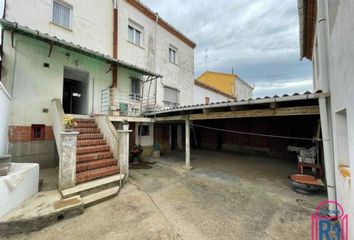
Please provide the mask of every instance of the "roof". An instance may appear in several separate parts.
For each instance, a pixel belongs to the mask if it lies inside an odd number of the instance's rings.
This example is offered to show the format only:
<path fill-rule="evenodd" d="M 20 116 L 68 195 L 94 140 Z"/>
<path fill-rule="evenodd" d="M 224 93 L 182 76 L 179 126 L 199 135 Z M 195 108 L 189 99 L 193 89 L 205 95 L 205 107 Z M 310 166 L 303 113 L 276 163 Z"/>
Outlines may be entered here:
<path fill-rule="evenodd" d="M 285 94 L 281 96 L 276 95 L 272 97 L 266 96 L 262 98 L 258 98 L 246 100 L 236 101 L 230 101 L 216 102 L 208 104 L 200 104 L 188 105 L 159 109 L 149 113 L 144 114 L 150 116 L 168 113 L 186 112 L 187 111 L 200 110 L 214 108 L 228 107 L 237 106 L 242 106 L 262 104 L 286 102 L 318 99 L 320 96 L 327 95 L 321 92 L 323 91 L 318 91 L 314 93 L 308 91 L 302 94 L 296 93 L 291 95 Z"/>
<path fill-rule="evenodd" d="M 165 20 L 163 18 L 159 17 L 157 13 L 153 12 L 153 11 L 138 0 L 126 0 L 127 2 L 149 18 L 154 21 L 157 21 L 158 24 L 165 29 L 175 36 L 194 49 L 197 45 L 197 44 L 186 36 L 171 25 Z"/>
<path fill-rule="evenodd" d="M 317 6 L 317 0 L 298 0 L 299 27 L 300 35 L 300 57 L 301 59 L 306 58 L 310 60 L 312 60 L 313 47 L 314 43 L 315 32 L 316 22 L 317 9 L 316 4 Z"/>
<path fill-rule="evenodd" d="M 235 97 L 224 92 L 220 91 L 216 88 L 207 84 L 204 83 L 198 80 L 196 80 L 194 81 L 195 85 L 199 86 L 208 90 L 224 96 L 228 98 L 235 99 L 236 99 Z"/>
<path fill-rule="evenodd" d="M 120 67 L 127 69 L 132 70 L 144 75 L 158 77 L 162 77 L 161 75 L 140 67 L 134 65 L 121 60 L 115 59 L 110 56 L 81 46 L 58 38 L 54 36 L 50 36 L 50 35 L 46 33 L 42 33 L 37 30 L 30 29 L 29 27 L 20 25 L 20 24 L 6 20 L 1 18 L 0 23 L 5 30 L 8 30 L 36 39 L 73 51 L 107 62 L 112 64 L 116 64 Z"/>
<path fill-rule="evenodd" d="M 197 78 L 198 82 L 200 82 L 208 86 L 218 90 L 218 91 L 223 93 L 229 96 L 235 96 L 235 80 L 237 76 L 238 75 L 219 72 L 205 71 L 202 75 Z"/>

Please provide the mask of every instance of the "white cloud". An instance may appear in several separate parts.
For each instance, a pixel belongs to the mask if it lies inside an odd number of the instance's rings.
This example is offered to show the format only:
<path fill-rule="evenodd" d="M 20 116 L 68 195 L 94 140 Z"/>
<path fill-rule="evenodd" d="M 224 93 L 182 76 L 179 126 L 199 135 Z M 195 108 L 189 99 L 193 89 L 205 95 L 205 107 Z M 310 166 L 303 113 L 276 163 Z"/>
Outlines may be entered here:
<path fill-rule="evenodd" d="M 264 86 L 264 82 L 275 84 L 265 92 L 270 94 L 282 91 L 288 92 L 295 88 L 289 83 L 295 82 L 299 79 L 312 79 L 311 66 L 308 62 L 299 62 L 299 55 L 297 1 L 261 0 L 220 0 L 216 1 L 208 0 L 141 0 L 178 29 L 195 41 L 198 45 L 195 51 L 195 74 L 198 75 L 205 71 L 205 49 L 209 49 L 208 70 L 231 72 L 232 67 L 245 80 L 254 84 L 261 90 Z M 296 90 L 306 91 L 311 84 L 299 85 Z M 258 91 L 259 95 L 266 91 Z M 290 84 L 280 83 L 285 81 Z"/>

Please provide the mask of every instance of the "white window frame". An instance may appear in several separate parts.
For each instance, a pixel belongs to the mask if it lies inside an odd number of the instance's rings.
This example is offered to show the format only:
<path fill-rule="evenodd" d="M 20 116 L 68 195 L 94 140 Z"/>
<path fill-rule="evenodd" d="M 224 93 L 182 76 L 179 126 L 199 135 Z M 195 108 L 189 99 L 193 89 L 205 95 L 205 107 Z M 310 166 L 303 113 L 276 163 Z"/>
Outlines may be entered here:
<path fill-rule="evenodd" d="M 129 42 L 137 46 L 142 47 L 144 46 L 144 27 L 130 19 L 129 18 L 128 27 L 128 42 Z M 129 27 L 133 29 L 133 39 L 132 42 L 129 38 Z M 138 31 L 140 34 L 140 40 L 139 45 L 136 40 L 136 35 Z"/>
<path fill-rule="evenodd" d="M 61 27 L 65 29 L 72 30 L 73 22 L 73 6 L 70 4 L 62 0 L 52 0 L 51 13 L 51 17 L 50 22 L 57 26 Z M 66 7 L 70 9 L 69 20 L 69 27 L 64 26 L 58 23 L 54 22 L 53 18 L 54 16 L 54 2 L 55 2 Z"/>
<path fill-rule="evenodd" d="M 178 54 L 179 56 L 178 48 L 170 44 L 169 46 L 168 53 L 169 62 L 173 64 L 178 65 Z M 171 61 L 171 54 L 170 56 L 171 51 L 174 52 L 174 61 Z"/>

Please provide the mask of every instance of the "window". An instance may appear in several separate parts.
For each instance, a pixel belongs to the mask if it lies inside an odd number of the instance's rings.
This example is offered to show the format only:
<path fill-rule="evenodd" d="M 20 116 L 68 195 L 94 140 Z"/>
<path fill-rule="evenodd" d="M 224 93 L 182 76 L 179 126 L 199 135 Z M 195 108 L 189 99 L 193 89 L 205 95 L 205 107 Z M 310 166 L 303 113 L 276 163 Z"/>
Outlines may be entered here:
<path fill-rule="evenodd" d="M 33 141 L 44 140 L 45 138 L 45 125 L 32 125 L 31 128 L 31 140 Z"/>
<path fill-rule="evenodd" d="M 172 63 L 177 64 L 177 49 L 174 47 L 170 46 L 169 49 L 169 61 Z"/>
<path fill-rule="evenodd" d="M 141 96 L 141 89 L 140 91 L 141 85 L 141 80 L 137 77 L 131 77 L 131 99 L 135 100 L 139 100 Z"/>
<path fill-rule="evenodd" d="M 142 27 L 135 23 L 131 21 L 129 21 L 128 30 L 128 41 L 138 46 L 142 46 L 143 40 L 142 31 L 143 33 L 143 27 Z"/>
<path fill-rule="evenodd" d="M 164 101 L 167 106 L 178 106 L 179 104 L 178 98 L 179 92 L 179 90 L 174 88 L 164 86 Z"/>
<path fill-rule="evenodd" d="M 61 1 L 55 0 L 53 2 L 52 22 L 56 24 L 66 28 L 71 29 L 72 23 L 72 6 L 69 5 Z"/>
<path fill-rule="evenodd" d="M 205 104 L 209 104 L 210 102 L 210 98 L 209 97 L 205 97 Z"/>
<path fill-rule="evenodd" d="M 143 136 L 149 136 L 149 126 L 147 125 L 139 125 L 138 128 L 138 135 Z"/>

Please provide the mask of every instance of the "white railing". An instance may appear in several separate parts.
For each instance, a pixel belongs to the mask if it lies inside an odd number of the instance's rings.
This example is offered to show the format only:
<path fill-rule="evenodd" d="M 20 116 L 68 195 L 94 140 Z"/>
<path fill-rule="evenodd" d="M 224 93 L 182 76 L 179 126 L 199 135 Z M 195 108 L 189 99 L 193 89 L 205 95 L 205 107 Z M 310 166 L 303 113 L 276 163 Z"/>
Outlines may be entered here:
<path fill-rule="evenodd" d="M 143 115 L 144 112 L 149 111 L 155 108 L 156 101 L 154 97 L 142 97 L 138 94 L 120 91 L 115 88 L 108 88 L 101 91 L 101 113 L 109 115 L 132 116 L 137 117 Z"/>

